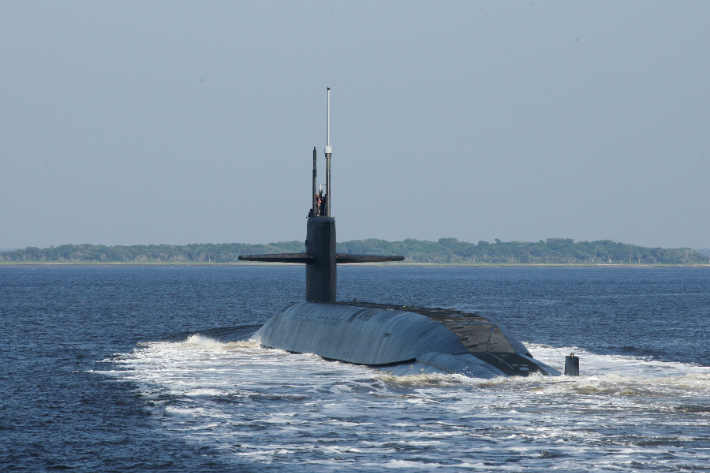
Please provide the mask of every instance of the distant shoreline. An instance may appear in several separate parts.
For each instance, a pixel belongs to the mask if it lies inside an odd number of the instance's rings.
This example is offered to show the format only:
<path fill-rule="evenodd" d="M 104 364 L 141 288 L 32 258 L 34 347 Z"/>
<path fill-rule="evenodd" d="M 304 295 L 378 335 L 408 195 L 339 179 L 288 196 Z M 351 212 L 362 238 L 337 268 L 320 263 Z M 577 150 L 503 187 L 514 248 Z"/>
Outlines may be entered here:
<path fill-rule="evenodd" d="M 531 267 L 546 268 L 559 267 L 582 268 L 672 268 L 678 267 L 685 268 L 710 267 L 710 263 L 664 264 L 657 263 L 651 264 L 623 263 L 591 263 L 587 264 L 569 263 L 450 263 L 406 262 L 404 263 L 382 263 L 342 264 L 338 266 L 379 267 L 416 267 L 445 268 L 466 267 L 489 268 L 514 268 Z M 223 263 L 209 262 L 92 262 L 80 261 L 76 262 L 64 261 L 60 262 L 54 261 L 0 261 L 0 267 L 7 266 L 196 266 L 249 267 L 300 266 L 300 264 L 278 263 L 230 262 Z"/>
<path fill-rule="evenodd" d="M 442 238 L 435 242 L 410 239 L 395 242 L 373 239 L 348 241 L 337 243 L 336 248 L 337 253 L 360 255 L 364 254 L 389 256 L 400 255 L 406 258 L 402 264 L 456 266 L 536 266 L 663 265 L 697 265 L 710 264 L 710 256 L 689 248 L 648 248 L 606 240 L 589 242 L 576 242 L 571 239 L 554 238 L 535 242 L 504 242 L 497 240 L 493 243 L 481 241 L 475 244 L 461 241 L 451 238 Z M 0 252 L 0 263 L 52 263 L 111 264 L 115 263 L 150 264 L 246 264 L 238 259 L 240 255 L 254 255 L 292 253 L 304 253 L 304 241 L 289 241 L 257 245 L 237 243 L 215 244 L 110 246 L 86 244 L 41 248 L 30 247 L 10 252 Z"/>

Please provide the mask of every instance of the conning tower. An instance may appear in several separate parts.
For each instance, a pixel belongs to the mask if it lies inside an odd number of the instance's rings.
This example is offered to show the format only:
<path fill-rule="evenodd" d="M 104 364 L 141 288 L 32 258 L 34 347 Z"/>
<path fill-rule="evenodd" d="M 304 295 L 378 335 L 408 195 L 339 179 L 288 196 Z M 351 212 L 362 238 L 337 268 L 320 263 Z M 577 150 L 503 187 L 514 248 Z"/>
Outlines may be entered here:
<path fill-rule="evenodd" d="M 335 219 L 331 216 L 332 204 L 331 166 L 332 148 L 330 144 L 330 87 L 327 87 L 327 137 L 325 150 L 326 164 L 326 194 L 322 196 L 316 192 L 317 180 L 317 155 L 316 148 L 313 149 L 312 198 L 312 207 L 309 213 L 307 222 L 306 253 L 290 253 L 259 255 L 241 255 L 238 260 L 268 262 L 297 263 L 306 263 L 306 302 L 336 302 L 337 286 L 337 263 L 362 263 L 396 261 L 404 260 L 403 256 L 362 255 L 336 253 L 336 236 Z"/>

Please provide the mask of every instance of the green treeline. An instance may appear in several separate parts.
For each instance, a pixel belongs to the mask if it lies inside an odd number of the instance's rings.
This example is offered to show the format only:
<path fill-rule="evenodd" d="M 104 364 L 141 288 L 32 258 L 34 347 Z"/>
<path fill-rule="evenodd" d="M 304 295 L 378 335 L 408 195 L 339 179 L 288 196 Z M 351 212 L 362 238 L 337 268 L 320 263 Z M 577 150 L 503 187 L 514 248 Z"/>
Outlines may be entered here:
<path fill-rule="evenodd" d="M 476 244 L 459 241 L 453 238 L 443 238 L 435 242 L 407 239 L 401 242 L 390 242 L 374 239 L 345 242 L 338 245 L 338 252 L 353 253 L 399 254 L 405 256 L 407 262 L 519 264 L 593 264 L 604 263 L 627 264 L 709 264 L 708 257 L 692 249 L 685 248 L 677 249 L 647 248 L 639 246 L 614 242 L 609 240 L 576 243 L 571 239 L 555 238 L 537 242 L 503 242 L 496 239 L 494 244 L 482 240 Z"/>
<path fill-rule="evenodd" d="M 336 244 L 339 253 L 395 255 L 405 255 L 405 262 L 421 263 L 560 264 L 709 264 L 708 257 L 695 250 L 686 248 L 675 249 L 649 248 L 606 240 L 589 242 L 575 242 L 571 239 L 555 238 L 537 242 L 504 242 L 497 240 L 493 243 L 480 241 L 476 244 L 459 241 L 453 238 L 442 238 L 436 242 L 408 239 L 396 242 L 374 239 L 349 241 Z M 238 244 L 145 245 L 117 246 L 91 245 L 64 245 L 42 249 L 33 247 L 9 252 L 0 252 L 0 262 L 90 262 L 169 263 L 200 262 L 229 263 L 238 261 L 237 256 L 245 254 L 294 253 L 306 251 L 302 240 L 260 245 Z"/>

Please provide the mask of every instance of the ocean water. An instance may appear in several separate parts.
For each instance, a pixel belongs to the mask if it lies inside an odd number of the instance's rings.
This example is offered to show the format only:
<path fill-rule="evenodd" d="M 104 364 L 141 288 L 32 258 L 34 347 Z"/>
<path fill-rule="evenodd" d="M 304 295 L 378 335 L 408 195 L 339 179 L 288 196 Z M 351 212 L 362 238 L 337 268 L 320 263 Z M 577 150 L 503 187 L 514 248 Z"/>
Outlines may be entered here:
<path fill-rule="evenodd" d="M 303 300 L 305 270 L 301 267 L 215 266 L 0 266 L 0 471 L 413 471 L 710 471 L 710 268 L 449 268 L 340 266 L 339 298 L 450 308 L 481 313 L 508 327 L 540 360 L 562 370 L 566 354 L 579 355 L 582 376 L 508 378 L 477 380 L 453 375 L 395 377 L 361 366 L 325 361 L 316 356 L 262 348 L 250 336 L 266 320 L 290 302 Z"/>

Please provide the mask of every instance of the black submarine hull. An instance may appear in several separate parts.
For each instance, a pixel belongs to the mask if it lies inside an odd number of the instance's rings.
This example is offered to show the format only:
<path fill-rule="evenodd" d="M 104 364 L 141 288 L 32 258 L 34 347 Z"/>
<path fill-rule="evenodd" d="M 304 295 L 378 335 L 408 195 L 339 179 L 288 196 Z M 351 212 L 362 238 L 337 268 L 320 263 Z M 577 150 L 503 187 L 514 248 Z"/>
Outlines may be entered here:
<path fill-rule="evenodd" d="M 306 302 L 292 304 L 271 319 L 255 334 L 263 346 L 301 353 L 313 353 L 328 359 L 371 366 L 397 375 L 439 373 L 454 373 L 477 378 L 491 378 L 501 376 L 526 376 L 532 373 L 560 375 L 556 370 L 534 359 L 527 349 L 503 327 L 484 317 L 448 309 L 438 309 L 356 302 L 337 302 L 337 264 L 403 261 L 404 256 L 340 254 L 336 252 L 336 225 L 332 213 L 330 123 L 330 88 L 328 88 L 328 141 L 325 149 L 327 194 L 316 193 L 317 157 L 315 147 L 313 151 L 313 174 L 311 204 L 307 222 L 307 236 L 304 253 L 257 255 L 240 255 L 239 261 L 302 263 L 306 265 Z"/>
<path fill-rule="evenodd" d="M 356 302 L 330 302 L 322 303 L 304 302 L 290 305 L 271 319 L 255 334 L 262 346 L 300 353 L 314 353 L 326 359 L 365 365 L 398 375 L 412 375 L 436 373 L 459 374 L 474 378 L 492 378 L 502 376 L 526 376 L 532 373 L 548 375 L 561 375 L 558 371 L 534 359 L 527 349 L 502 326 L 482 316 L 448 309 L 439 309 Z"/>

